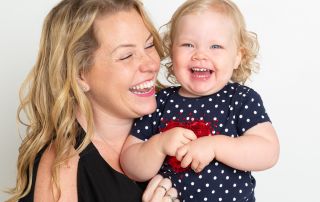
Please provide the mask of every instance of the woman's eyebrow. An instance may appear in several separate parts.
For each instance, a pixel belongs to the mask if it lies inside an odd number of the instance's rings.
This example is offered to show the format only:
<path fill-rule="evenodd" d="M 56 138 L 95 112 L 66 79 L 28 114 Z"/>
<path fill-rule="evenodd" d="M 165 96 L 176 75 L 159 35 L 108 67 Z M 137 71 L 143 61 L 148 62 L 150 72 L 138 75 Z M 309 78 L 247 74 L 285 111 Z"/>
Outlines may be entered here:
<path fill-rule="evenodd" d="M 117 49 L 121 48 L 136 47 L 136 45 L 132 44 L 121 44 L 119 45 L 111 51 L 111 53 L 115 52 Z M 146 42 L 150 40 L 150 39 L 154 36 L 150 33 L 147 39 L 146 38 Z"/>
<path fill-rule="evenodd" d="M 132 44 L 121 44 L 115 48 L 110 52 L 113 53 L 120 48 L 134 47 L 136 47 L 136 45 Z"/>

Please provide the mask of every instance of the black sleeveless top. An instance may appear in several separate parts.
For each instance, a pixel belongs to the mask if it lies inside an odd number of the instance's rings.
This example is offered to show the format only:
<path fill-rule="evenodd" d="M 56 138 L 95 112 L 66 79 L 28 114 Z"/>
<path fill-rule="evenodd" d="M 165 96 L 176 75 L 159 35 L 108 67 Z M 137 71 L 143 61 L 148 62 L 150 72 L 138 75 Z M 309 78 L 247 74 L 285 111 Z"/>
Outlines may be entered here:
<path fill-rule="evenodd" d="M 77 178 L 77 182 L 78 202 L 141 202 L 142 194 L 146 184 L 139 184 L 131 180 L 123 174 L 113 169 L 102 157 L 99 153 L 95 146 L 91 142 L 80 154 L 80 158 L 78 164 Z M 38 168 L 40 160 L 42 155 L 45 150 L 45 148 L 40 151 L 35 160 L 34 166 L 32 186 L 31 190 L 28 195 L 18 201 L 22 202 L 32 202 L 34 198 L 34 194 L 35 182 Z M 80 137 L 83 136 L 84 131 L 82 130 L 79 134 Z"/>

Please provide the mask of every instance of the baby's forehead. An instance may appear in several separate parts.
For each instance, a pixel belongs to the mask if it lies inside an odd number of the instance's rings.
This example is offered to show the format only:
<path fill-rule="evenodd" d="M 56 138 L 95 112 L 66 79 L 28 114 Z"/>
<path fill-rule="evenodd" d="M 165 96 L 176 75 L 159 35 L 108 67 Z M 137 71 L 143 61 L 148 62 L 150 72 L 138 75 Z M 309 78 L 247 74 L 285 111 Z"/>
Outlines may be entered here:
<path fill-rule="evenodd" d="M 201 33 L 205 36 L 209 34 L 214 35 L 224 34 L 225 35 L 235 34 L 237 29 L 238 29 L 237 24 L 234 20 L 227 15 L 222 14 L 219 12 L 214 12 L 210 10 L 205 11 L 200 13 L 193 13 L 187 14 L 183 16 L 172 26 L 172 30 L 174 35 L 178 34 L 182 34 L 187 35 L 190 33 L 196 33 L 201 34 L 198 32 L 207 32 L 205 33 Z"/>

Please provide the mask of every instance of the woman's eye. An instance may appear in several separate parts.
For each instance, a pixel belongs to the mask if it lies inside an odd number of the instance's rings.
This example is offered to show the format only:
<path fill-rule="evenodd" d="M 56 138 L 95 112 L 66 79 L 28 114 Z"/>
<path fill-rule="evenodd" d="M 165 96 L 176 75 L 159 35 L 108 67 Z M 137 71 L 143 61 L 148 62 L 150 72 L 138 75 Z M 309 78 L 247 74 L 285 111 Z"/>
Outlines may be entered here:
<path fill-rule="evenodd" d="M 194 45 L 187 43 L 182 44 L 183 47 L 187 47 L 192 48 L 193 46 Z"/>
<path fill-rule="evenodd" d="M 154 47 L 154 43 L 153 42 L 149 44 L 145 47 L 145 49 L 149 49 Z"/>
<path fill-rule="evenodd" d="M 123 56 L 118 59 L 120 60 L 125 60 L 131 57 L 132 55 L 133 54 L 130 54 Z"/>
<path fill-rule="evenodd" d="M 221 49 L 222 47 L 222 46 L 214 44 L 214 45 L 211 46 L 212 49 Z"/>

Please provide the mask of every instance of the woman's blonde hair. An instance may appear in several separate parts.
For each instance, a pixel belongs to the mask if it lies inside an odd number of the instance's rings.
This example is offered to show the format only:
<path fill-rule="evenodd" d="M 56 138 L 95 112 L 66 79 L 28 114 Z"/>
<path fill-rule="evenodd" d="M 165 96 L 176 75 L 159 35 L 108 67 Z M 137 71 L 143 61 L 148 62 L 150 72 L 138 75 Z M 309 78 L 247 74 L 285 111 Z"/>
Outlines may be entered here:
<path fill-rule="evenodd" d="M 259 64 L 254 61 L 256 58 L 259 50 L 259 46 L 256 34 L 252 32 L 247 31 L 245 22 L 244 18 L 242 14 L 238 8 L 232 1 L 228 0 L 188 0 L 178 8 L 173 15 L 169 23 L 165 24 L 166 32 L 164 35 L 163 40 L 165 50 L 165 54 L 169 61 L 165 63 L 168 73 L 167 77 L 168 81 L 174 84 L 178 84 L 172 70 L 172 63 L 170 59 L 172 55 L 172 46 L 174 38 L 176 34 L 177 25 L 183 16 L 194 13 L 199 13 L 206 10 L 210 9 L 225 15 L 233 21 L 236 28 L 237 41 L 239 50 L 241 50 L 242 55 L 242 59 L 238 68 L 234 70 L 231 79 L 234 82 L 244 83 L 250 76 L 254 72 L 258 70 Z"/>
<path fill-rule="evenodd" d="M 93 25 L 96 18 L 103 15 L 111 15 L 120 11 L 128 11 L 133 8 L 140 14 L 147 28 L 153 36 L 155 46 L 161 58 L 164 55 L 160 38 L 157 31 L 151 22 L 144 10 L 142 3 L 138 0 L 61 0 L 49 13 L 45 19 L 41 37 L 39 51 L 36 62 L 32 70 L 27 77 L 20 90 L 20 99 L 21 103 L 17 112 L 17 118 L 20 123 L 26 126 L 26 134 L 19 149 L 19 154 L 17 166 L 17 174 L 16 187 L 9 191 L 13 196 L 7 201 L 16 201 L 30 193 L 32 182 L 35 158 L 40 151 L 48 146 L 52 145 L 55 149 L 56 155 L 52 169 L 52 179 L 53 185 L 58 189 L 58 198 L 60 198 L 60 187 L 58 181 L 59 174 L 58 170 L 62 163 L 67 160 L 72 156 L 71 152 L 74 147 L 79 153 L 86 147 L 90 140 L 92 134 L 93 124 L 93 118 L 92 109 L 89 101 L 84 93 L 78 85 L 76 81 L 81 72 L 89 71 L 94 62 L 93 55 L 100 45 L 95 35 L 95 29 Z M 83 143 L 76 148 L 76 140 L 79 126 L 76 120 L 76 113 L 79 109 L 84 114 L 88 124 L 87 134 L 84 138 Z M 23 121 L 21 117 L 24 111 L 28 121 Z"/>

